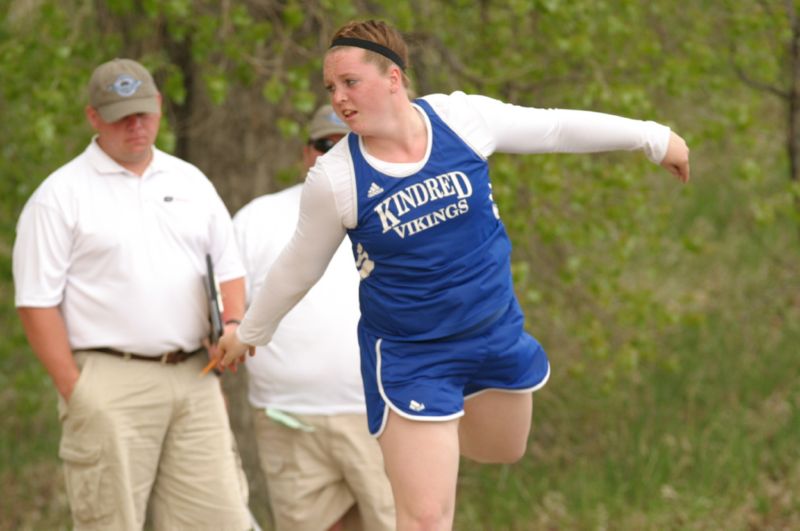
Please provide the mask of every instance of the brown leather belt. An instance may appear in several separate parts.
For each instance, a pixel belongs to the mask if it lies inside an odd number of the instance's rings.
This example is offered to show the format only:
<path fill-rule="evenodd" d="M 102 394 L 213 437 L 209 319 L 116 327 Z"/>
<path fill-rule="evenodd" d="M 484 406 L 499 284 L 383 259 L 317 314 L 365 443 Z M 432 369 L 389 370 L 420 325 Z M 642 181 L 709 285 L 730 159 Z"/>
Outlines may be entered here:
<path fill-rule="evenodd" d="M 98 352 L 116 356 L 126 359 L 132 359 L 146 361 L 158 362 L 164 364 L 178 364 L 205 350 L 205 348 L 199 348 L 193 351 L 188 352 L 180 350 L 176 351 L 168 352 L 159 355 L 151 356 L 122 351 L 107 347 L 98 347 L 94 348 L 81 349 L 81 350 L 91 352 Z"/>

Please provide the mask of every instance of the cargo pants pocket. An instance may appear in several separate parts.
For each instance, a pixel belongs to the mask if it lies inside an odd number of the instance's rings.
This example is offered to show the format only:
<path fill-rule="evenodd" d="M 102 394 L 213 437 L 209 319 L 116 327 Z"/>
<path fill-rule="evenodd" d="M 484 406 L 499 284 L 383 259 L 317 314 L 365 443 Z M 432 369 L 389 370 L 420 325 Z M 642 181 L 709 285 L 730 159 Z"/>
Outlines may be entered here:
<path fill-rule="evenodd" d="M 102 459 L 103 454 L 101 445 L 89 443 L 68 438 L 62 438 L 59 450 L 59 457 L 63 460 L 68 498 L 74 519 L 76 524 L 93 524 L 100 523 L 107 518 L 112 515 L 114 509 L 112 501 L 113 491 L 108 465 Z"/>

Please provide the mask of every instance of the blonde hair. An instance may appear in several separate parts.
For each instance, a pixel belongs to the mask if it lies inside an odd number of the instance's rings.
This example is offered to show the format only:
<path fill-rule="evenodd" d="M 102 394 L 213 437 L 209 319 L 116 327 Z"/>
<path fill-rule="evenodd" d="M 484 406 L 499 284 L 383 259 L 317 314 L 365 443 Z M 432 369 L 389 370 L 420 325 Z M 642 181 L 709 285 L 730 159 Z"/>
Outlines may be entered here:
<path fill-rule="evenodd" d="M 365 61 L 375 64 L 382 73 L 386 73 L 392 65 L 400 67 L 403 79 L 403 83 L 406 89 L 411 89 L 411 83 L 406 71 L 409 67 L 408 47 L 404 39 L 398 30 L 382 21 L 372 20 L 354 21 L 349 22 L 337 30 L 331 40 L 332 44 L 337 38 L 351 38 L 369 41 L 387 48 L 396 54 L 401 60 L 403 64 L 397 64 L 385 56 L 373 51 L 365 49 L 364 53 Z"/>

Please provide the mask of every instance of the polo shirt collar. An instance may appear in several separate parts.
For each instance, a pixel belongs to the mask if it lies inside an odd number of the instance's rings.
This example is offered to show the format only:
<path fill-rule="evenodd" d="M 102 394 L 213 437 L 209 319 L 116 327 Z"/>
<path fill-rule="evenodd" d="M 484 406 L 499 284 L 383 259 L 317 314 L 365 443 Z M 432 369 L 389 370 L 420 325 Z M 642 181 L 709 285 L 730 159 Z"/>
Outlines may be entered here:
<path fill-rule="evenodd" d="M 97 143 L 98 135 L 94 135 L 86 151 L 89 162 L 98 174 L 112 175 L 113 174 L 122 174 L 135 175 L 111 158 Z M 142 176 L 144 178 L 152 174 L 162 171 L 167 161 L 164 153 L 154 146 L 152 148 L 153 156 L 148 166 Z"/>

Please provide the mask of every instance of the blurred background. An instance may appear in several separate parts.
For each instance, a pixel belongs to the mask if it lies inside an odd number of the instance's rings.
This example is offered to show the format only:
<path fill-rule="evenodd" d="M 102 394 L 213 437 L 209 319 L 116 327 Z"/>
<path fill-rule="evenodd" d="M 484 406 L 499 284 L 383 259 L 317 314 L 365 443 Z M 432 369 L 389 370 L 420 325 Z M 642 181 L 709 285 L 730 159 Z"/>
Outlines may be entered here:
<path fill-rule="evenodd" d="M 376 0 L 108 0 L 0 0 L 0 365 L 0 529 L 68 529 L 70 522 L 57 451 L 56 391 L 27 344 L 14 308 L 11 259 L 16 220 L 26 199 L 49 173 L 82 151 L 92 135 L 83 113 L 88 78 L 96 65 L 117 56 L 137 59 L 151 69 L 166 98 L 160 147 L 195 164 L 210 177 L 232 213 L 251 199 L 294 182 L 307 119 L 324 97 L 320 61 L 335 28 L 350 19 L 381 18 L 402 29 L 412 49 L 410 73 L 419 94 L 464 90 L 527 106 L 587 109 L 662 122 L 683 136 L 692 150 L 692 182 L 685 187 L 641 154 L 492 156 L 494 195 L 513 242 L 513 271 L 530 330 L 546 347 L 554 370 L 548 385 L 534 396 L 534 419 L 527 458 L 514 466 L 480 466 L 462 462 L 455 527 L 460 530 L 609 529 L 638 530 L 787 530 L 800 528 L 800 23 L 800 0 L 714 0 L 676 3 L 670 0 L 451 0 L 447 2 Z M 251 489 L 251 509 L 264 529 L 271 529 L 264 485 L 256 463 L 244 393 L 245 373 L 223 378 Z"/>

